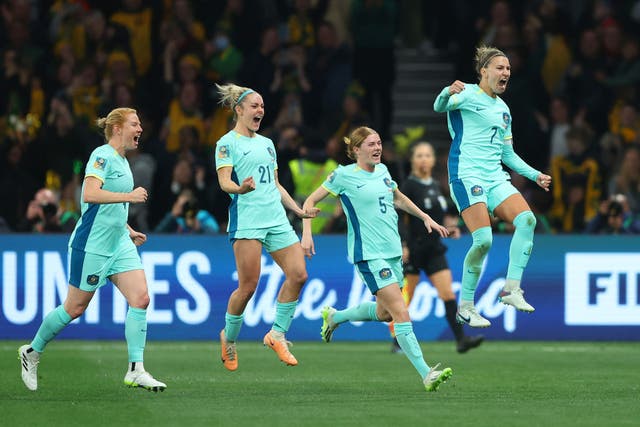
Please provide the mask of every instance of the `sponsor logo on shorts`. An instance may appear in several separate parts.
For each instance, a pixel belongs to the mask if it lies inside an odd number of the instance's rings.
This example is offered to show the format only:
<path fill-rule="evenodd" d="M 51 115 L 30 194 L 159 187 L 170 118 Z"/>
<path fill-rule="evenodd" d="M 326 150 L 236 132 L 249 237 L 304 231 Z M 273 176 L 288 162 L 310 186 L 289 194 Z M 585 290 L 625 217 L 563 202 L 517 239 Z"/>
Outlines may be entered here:
<path fill-rule="evenodd" d="M 390 278 L 392 274 L 391 269 L 387 268 L 383 268 L 385 269 L 380 270 L 379 275 L 381 279 L 388 279 Z"/>
<path fill-rule="evenodd" d="M 87 276 L 87 284 L 93 286 L 97 285 L 99 280 L 99 276 L 94 274 Z"/>
<path fill-rule="evenodd" d="M 479 196 L 483 194 L 483 192 L 484 192 L 482 187 L 478 185 L 474 185 L 471 189 L 471 194 L 474 196 Z"/>

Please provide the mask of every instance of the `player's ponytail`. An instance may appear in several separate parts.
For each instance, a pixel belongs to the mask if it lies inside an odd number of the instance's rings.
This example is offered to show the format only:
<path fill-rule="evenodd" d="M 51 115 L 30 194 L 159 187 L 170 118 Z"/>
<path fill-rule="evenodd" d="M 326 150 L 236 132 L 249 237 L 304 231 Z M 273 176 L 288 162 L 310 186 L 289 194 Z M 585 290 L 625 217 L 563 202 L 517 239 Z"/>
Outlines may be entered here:
<path fill-rule="evenodd" d="M 372 134 L 376 134 L 378 133 L 374 130 L 366 126 L 362 126 L 357 128 L 352 131 L 349 137 L 342 138 L 347 146 L 347 156 L 353 160 L 357 160 L 354 152 L 354 148 L 359 147 L 368 136 Z"/>

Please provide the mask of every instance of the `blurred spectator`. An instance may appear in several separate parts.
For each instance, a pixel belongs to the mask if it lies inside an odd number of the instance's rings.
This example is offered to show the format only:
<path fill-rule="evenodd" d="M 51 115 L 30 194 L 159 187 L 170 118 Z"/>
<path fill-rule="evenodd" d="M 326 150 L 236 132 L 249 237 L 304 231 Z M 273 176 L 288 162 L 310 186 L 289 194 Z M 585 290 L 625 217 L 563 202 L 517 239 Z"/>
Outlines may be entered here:
<path fill-rule="evenodd" d="M 134 181 L 134 188 L 141 187 L 146 189 L 151 198 L 165 196 L 160 194 L 155 193 L 153 176 L 154 177 L 156 170 L 156 160 L 149 154 L 142 151 L 140 147 L 135 150 L 130 150 L 125 153 L 131 169 Z M 129 225 L 136 230 L 146 233 L 151 229 L 149 223 L 149 203 L 136 203 L 129 205 Z"/>
<path fill-rule="evenodd" d="M 354 78 L 363 85 L 365 92 L 365 102 L 373 120 L 370 125 L 378 130 L 382 139 L 386 141 L 390 136 L 390 130 L 393 104 L 392 97 L 392 90 L 395 80 L 395 71 L 396 63 L 394 49 L 394 42 L 396 34 L 396 2 L 391 0 L 353 0 L 351 10 L 351 27 L 354 49 L 353 54 Z"/>
<path fill-rule="evenodd" d="M 592 136 L 591 132 L 587 128 L 574 127 L 568 131 L 566 135 L 568 148 L 568 155 L 554 158 L 552 164 L 551 174 L 553 178 L 553 204 L 550 214 L 550 218 L 557 231 L 564 232 L 580 232 L 584 230 L 585 224 L 596 215 L 602 191 L 601 186 L 601 176 L 597 160 L 589 155 L 589 148 Z"/>
<path fill-rule="evenodd" d="M 136 75 L 140 77 L 145 76 L 149 71 L 151 67 L 153 59 L 152 54 L 153 48 L 152 41 L 153 26 L 155 25 L 153 12 L 151 8 L 146 6 L 144 0 L 121 0 L 121 8 L 111 15 L 110 21 L 123 26 L 129 31 L 129 46 L 133 54 L 135 61 L 135 65 Z"/>
<path fill-rule="evenodd" d="M 278 111 L 280 107 L 281 90 L 281 73 L 278 79 L 276 73 L 277 67 L 276 60 L 283 61 L 284 56 L 279 54 L 280 48 L 280 40 L 276 26 L 269 26 L 262 31 L 259 46 L 257 50 L 249 51 L 246 60 L 238 77 L 243 86 L 254 88 L 263 98 L 264 103 L 267 108 L 272 111 Z M 270 127 L 275 118 L 268 114 L 263 118 L 261 127 L 265 128 Z"/>
<path fill-rule="evenodd" d="M 585 232 L 592 234 L 636 234 L 640 233 L 640 221 L 633 214 L 630 209 L 624 196 L 618 194 L 601 202 L 597 214 L 587 225 Z"/>
<path fill-rule="evenodd" d="M 550 114 L 549 126 L 545 126 L 548 132 L 549 137 L 550 151 L 548 161 L 545 170 L 549 168 L 554 157 L 565 156 L 568 154 L 566 135 L 571 126 L 571 122 L 569 112 L 569 108 L 566 99 L 559 97 L 555 97 L 551 99 L 549 110 Z"/>
<path fill-rule="evenodd" d="M 204 46 L 205 68 L 205 76 L 209 83 L 222 82 L 231 82 L 236 81 L 239 72 L 242 66 L 244 58 L 243 53 L 233 45 L 228 34 L 221 29 L 217 29 L 210 41 L 205 42 Z"/>
<path fill-rule="evenodd" d="M 0 159 L 0 201 L 0 217 L 4 218 L 10 229 L 16 230 L 27 209 L 31 199 L 37 188 L 37 184 L 25 166 L 24 153 L 24 146 L 18 142 L 13 141 L 7 143 L 0 147 L 2 155 Z"/>
<path fill-rule="evenodd" d="M 589 28 L 583 31 L 572 62 L 569 66 L 565 78 L 565 94 L 570 103 L 570 110 L 576 114 L 581 123 L 588 123 L 598 135 L 608 128 L 606 119 L 611 101 L 611 94 L 601 81 L 601 76 L 607 73 L 602 55 L 601 42 L 596 31 Z"/>
<path fill-rule="evenodd" d="M 46 188 L 42 188 L 36 192 L 33 199 L 29 204 L 26 213 L 17 230 L 24 232 L 49 233 L 61 232 L 70 233 L 74 228 L 79 216 L 76 212 L 66 212 L 61 209 L 59 203 L 59 196 L 54 192 Z"/>
<path fill-rule="evenodd" d="M 156 227 L 154 231 L 163 233 L 196 234 L 214 234 L 219 232 L 220 228 L 214 217 L 206 210 L 200 209 L 198 200 L 190 189 L 184 189 L 178 196 L 170 212 L 169 211 Z"/>
<path fill-rule="evenodd" d="M 363 104 L 365 102 L 365 90 L 360 84 L 354 82 L 349 85 L 342 102 L 342 108 L 333 112 L 333 114 L 326 114 L 320 127 L 324 132 L 325 139 L 334 137 L 341 141 L 345 137 L 356 127 L 371 124 L 371 119 L 368 111 L 364 111 Z"/>
<path fill-rule="evenodd" d="M 352 80 L 352 74 L 351 53 L 347 45 L 339 40 L 334 25 L 327 21 L 323 21 L 318 24 L 316 37 L 317 43 L 310 53 L 308 68 L 308 75 L 311 89 L 304 104 L 304 109 L 308 118 L 306 123 L 311 126 L 317 126 L 320 122 L 322 117 L 340 109 L 343 100 L 343 96 Z"/>
<path fill-rule="evenodd" d="M 169 153 L 175 153 L 180 147 L 180 140 L 179 136 L 181 128 L 188 126 L 194 126 L 198 131 L 198 138 L 202 138 L 204 134 L 204 122 L 202 113 L 200 109 L 200 105 L 199 90 L 195 82 L 185 82 L 180 89 L 178 97 L 173 99 L 169 105 L 168 113 L 164 121 L 160 135 L 160 139 L 165 142 L 166 151 Z"/>
<path fill-rule="evenodd" d="M 620 194 L 624 196 L 627 204 L 634 215 L 640 215 L 640 145 L 634 145 L 627 148 L 624 152 L 619 169 L 611 179 L 608 186 L 609 194 Z"/>
<path fill-rule="evenodd" d="M 293 0 L 293 13 L 288 16 L 287 23 L 287 27 L 288 33 L 287 42 L 293 45 L 298 45 L 307 48 L 311 48 L 315 45 L 316 27 L 318 23 L 322 18 L 327 10 L 328 0 L 320 0 L 315 2 L 314 6 L 310 0 Z"/>

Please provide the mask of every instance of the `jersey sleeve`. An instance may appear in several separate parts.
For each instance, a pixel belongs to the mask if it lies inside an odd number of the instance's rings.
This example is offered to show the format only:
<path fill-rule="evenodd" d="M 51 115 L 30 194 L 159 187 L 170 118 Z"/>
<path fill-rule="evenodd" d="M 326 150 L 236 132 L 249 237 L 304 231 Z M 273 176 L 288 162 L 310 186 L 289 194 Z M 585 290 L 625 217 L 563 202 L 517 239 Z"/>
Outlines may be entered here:
<path fill-rule="evenodd" d="M 95 150 L 91 155 L 86 165 L 85 172 L 85 177 L 91 176 L 97 178 L 104 183 L 106 175 L 111 163 L 104 154 L 100 150 Z"/>
<path fill-rule="evenodd" d="M 231 146 L 229 142 L 221 139 L 216 145 L 215 156 L 215 165 L 217 170 L 223 167 L 233 166 L 233 151 Z"/>
<path fill-rule="evenodd" d="M 343 189 L 341 172 L 339 167 L 329 174 L 321 186 L 331 193 L 333 196 L 337 196 L 342 193 Z"/>
<path fill-rule="evenodd" d="M 467 98 L 466 93 L 468 93 L 468 89 L 464 89 L 463 91 L 458 94 L 449 95 L 449 85 L 440 92 L 433 104 L 434 111 L 439 112 L 446 112 L 454 110 L 459 109 L 466 99 Z"/>

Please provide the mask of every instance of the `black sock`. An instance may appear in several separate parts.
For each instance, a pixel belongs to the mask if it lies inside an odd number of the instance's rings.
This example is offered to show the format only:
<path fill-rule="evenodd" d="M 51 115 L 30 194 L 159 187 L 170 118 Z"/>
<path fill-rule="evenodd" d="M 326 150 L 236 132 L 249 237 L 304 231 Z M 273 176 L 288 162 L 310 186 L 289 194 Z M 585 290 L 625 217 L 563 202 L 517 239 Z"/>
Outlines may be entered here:
<path fill-rule="evenodd" d="M 455 299 L 447 301 L 444 301 L 446 316 L 447 320 L 452 331 L 455 337 L 456 341 L 460 341 L 465 337 L 462 324 L 458 323 L 456 319 L 457 305 L 457 301 Z"/>

